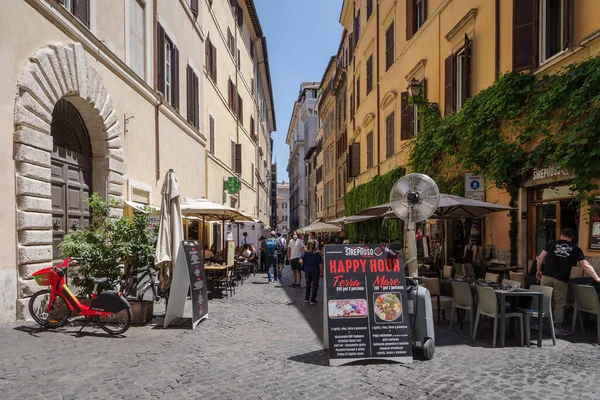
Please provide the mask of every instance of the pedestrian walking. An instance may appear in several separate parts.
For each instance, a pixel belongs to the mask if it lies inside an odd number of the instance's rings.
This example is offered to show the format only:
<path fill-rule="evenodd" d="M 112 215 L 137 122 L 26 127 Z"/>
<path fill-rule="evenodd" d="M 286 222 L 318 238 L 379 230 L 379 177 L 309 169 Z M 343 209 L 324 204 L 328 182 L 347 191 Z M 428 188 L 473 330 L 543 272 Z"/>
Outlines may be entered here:
<path fill-rule="evenodd" d="M 541 286 L 548 286 L 553 288 L 554 312 L 554 321 L 555 325 L 562 325 L 564 318 L 564 308 L 567 298 L 568 284 L 572 267 L 579 262 L 584 269 L 596 282 L 600 282 L 600 278 L 592 266 L 585 258 L 583 252 L 578 246 L 573 243 L 574 231 L 568 228 L 561 231 L 559 240 L 549 242 L 537 258 L 536 265 L 537 269 L 536 278 L 541 281 Z M 557 334 L 565 335 L 570 332 L 560 328 L 556 328 Z"/>
<path fill-rule="evenodd" d="M 306 290 L 304 302 L 312 304 L 317 304 L 316 298 L 319 284 L 319 280 L 323 275 L 323 259 L 320 253 L 315 249 L 314 242 L 309 242 L 304 253 L 301 255 L 300 261 L 304 268 L 306 283 Z"/>
<path fill-rule="evenodd" d="M 260 255 L 259 259 L 260 263 L 260 271 L 262 271 L 266 270 L 267 266 L 266 253 L 266 239 L 262 235 L 259 239 L 259 247 Z"/>
<path fill-rule="evenodd" d="M 280 280 L 282 276 L 282 272 L 284 265 L 285 258 L 286 254 L 287 244 L 285 239 L 280 232 L 276 235 L 278 236 L 277 241 L 277 246 L 276 250 L 278 270 L 278 273 Z"/>
<path fill-rule="evenodd" d="M 302 266 L 300 262 L 300 257 L 304 248 L 304 244 L 302 239 L 298 237 L 297 233 L 293 233 L 291 241 L 290 239 L 287 250 L 287 257 L 290 262 L 293 278 L 293 282 L 289 287 L 301 287 L 302 271 Z"/>
<path fill-rule="evenodd" d="M 276 256 L 277 246 L 277 240 L 275 231 L 271 231 L 270 237 L 266 241 L 266 264 L 268 280 L 268 283 L 278 282 L 277 255 Z M 273 271 L 273 278 L 272 280 L 271 268 Z"/>

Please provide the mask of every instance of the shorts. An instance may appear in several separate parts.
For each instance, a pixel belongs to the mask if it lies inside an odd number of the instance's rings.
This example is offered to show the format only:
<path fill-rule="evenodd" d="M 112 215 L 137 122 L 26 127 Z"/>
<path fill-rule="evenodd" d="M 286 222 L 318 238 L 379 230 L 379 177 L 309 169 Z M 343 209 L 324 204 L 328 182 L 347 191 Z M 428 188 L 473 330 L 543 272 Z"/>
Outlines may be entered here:
<path fill-rule="evenodd" d="M 290 260 L 291 268 L 292 270 L 296 270 L 300 271 L 302 270 L 302 266 L 299 261 L 300 260 L 299 258 L 295 258 Z"/>
<path fill-rule="evenodd" d="M 285 259 L 285 255 L 281 254 L 277 255 L 277 260 L 278 264 L 284 264 Z"/>

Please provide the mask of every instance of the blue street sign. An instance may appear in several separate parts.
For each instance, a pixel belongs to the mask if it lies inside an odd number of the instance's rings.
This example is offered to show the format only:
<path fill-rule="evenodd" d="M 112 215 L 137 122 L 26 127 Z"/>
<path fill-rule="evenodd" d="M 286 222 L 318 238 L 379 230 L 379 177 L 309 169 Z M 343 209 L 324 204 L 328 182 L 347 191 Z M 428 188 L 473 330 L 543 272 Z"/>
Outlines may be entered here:
<path fill-rule="evenodd" d="M 471 180 L 470 186 L 472 190 L 478 190 L 480 186 L 480 184 L 478 180 L 473 180 L 472 182 Z"/>

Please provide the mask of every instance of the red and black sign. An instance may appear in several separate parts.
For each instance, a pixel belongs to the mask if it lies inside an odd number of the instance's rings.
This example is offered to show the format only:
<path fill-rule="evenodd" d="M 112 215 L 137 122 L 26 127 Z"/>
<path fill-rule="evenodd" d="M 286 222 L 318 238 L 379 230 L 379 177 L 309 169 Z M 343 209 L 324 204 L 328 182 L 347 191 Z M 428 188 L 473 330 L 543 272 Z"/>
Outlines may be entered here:
<path fill-rule="evenodd" d="M 183 248 L 190 278 L 190 287 L 192 300 L 193 318 L 192 322 L 193 326 L 208 313 L 208 295 L 206 279 L 206 273 L 204 267 L 204 262 L 201 247 L 198 241 L 183 241 Z"/>
<path fill-rule="evenodd" d="M 325 315 L 327 328 L 330 365 L 339 365 L 357 360 L 374 358 L 405 362 L 412 361 L 412 347 L 405 276 L 401 253 L 393 250 L 386 245 L 327 245 L 325 249 L 324 271 L 325 275 L 326 296 Z"/>
<path fill-rule="evenodd" d="M 589 227 L 589 234 L 588 249 L 593 250 L 600 250 L 600 195 L 595 195 L 594 200 L 591 206 L 591 217 Z"/>

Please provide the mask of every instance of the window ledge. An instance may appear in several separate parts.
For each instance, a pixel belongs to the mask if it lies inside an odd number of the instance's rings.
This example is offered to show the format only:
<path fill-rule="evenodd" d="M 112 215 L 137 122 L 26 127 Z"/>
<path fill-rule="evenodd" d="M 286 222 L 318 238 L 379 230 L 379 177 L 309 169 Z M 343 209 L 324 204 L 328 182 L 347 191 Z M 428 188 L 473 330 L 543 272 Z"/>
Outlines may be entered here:
<path fill-rule="evenodd" d="M 570 50 L 570 49 L 561 51 L 542 63 L 540 65 L 534 72 L 535 75 L 541 74 L 554 67 L 558 64 L 562 62 L 567 58 L 581 50 L 583 48 L 578 48 Z"/>

